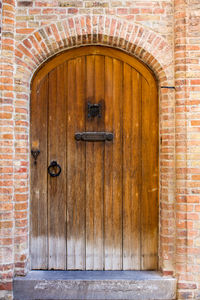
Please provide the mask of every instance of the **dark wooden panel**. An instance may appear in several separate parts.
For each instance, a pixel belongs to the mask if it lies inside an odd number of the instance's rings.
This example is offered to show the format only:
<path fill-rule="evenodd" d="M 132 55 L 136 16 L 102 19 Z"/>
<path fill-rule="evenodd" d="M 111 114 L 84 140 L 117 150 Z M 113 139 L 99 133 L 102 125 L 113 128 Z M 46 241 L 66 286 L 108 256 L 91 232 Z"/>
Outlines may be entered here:
<path fill-rule="evenodd" d="M 113 110 L 113 130 L 114 134 L 113 153 L 113 190 L 113 216 L 112 214 L 113 222 L 112 235 L 113 239 L 112 270 L 118 270 L 123 269 L 123 259 L 122 255 L 123 251 L 122 238 L 123 234 L 123 230 L 122 226 L 123 218 L 122 210 L 123 206 L 123 197 L 122 174 L 123 176 L 122 169 L 123 160 L 122 153 L 122 129 L 123 95 L 123 74 L 122 72 L 123 68 L 123 64 L 120 60 L 113 59 Z"/>
<path fill-rule="evenodd" d="M 141 268 L 145 270 L 157 268 L 157 258 L 158 236 L 158 106 L 155 84 L 151 86 L 143 77 L 142 82 L 142 186 L 141 209 L 141 241 L 142 245 L 141 250 L 141 259 L 142 263 Z"/>
<path fill-rule="evenodd" d="M 94 143 L 93 155 L 94 159 L 93 163 L 94 177 L 94 182 L 93 180 L 94 190 L 93 198 L 94 204 L 94 217 L 93 215 L 94 223 L 94 253 L 94 265 L 93 270 L 102 270 L 103 268 L 104 253 L 103 252 L 104 241 L 103 230 L 103 204 L 104 186 L 104 182 L 103 178 L 104 174 L 104 148 L 105 142 Z M 95 124 L 95 131 L 104 131 L 104 112 L 105 108 L 104 97 L 104 57 L 96 55 L 94 61 L 95 65 L 94 84 L 95 93 L 94 102 L 102 104 L 102 113 L 101 118 L 97 117 L 93 121 Z M 87 129 L 91 130 L 90 129 L 90 125 L 91 123 L 87 121 Z M 93 124 L 92 127 L 94 129 Z"/>
<path fill-rule="evenodd" d="M 141 237 L 140 216 L 141 194 L 141 129 L 142 125 L 141 120 L 141 75 L 132 68 L 131 75 L 132 80 L 131 84 L 132 104 L 132 112 L 131 110 L 132 120 L 130 136 L 132 142 L 131 149 L 132 147 L 131 164 L 131 172 L 130 174 L 132 183 L 131 186 L 131 196 L 132 206 L 131 225 L 132 235 L 130 232 L 130 246 L 132 249 L 130 254 L 132 263 L 131 269 L 139 270 L 141 267 L 140 261 L 141 249 Z"/>
<path fill-rule="evenodd" d="M 67 114 L 68 118 L 67 135 L 67 179 L 67 254 L 67 269 L 85 269 L 85 142 L 76 142 L 74 138 L 75 132 L 81 131 L 85 131 L 85 56 L 68 62 L 68 80 L 68 109 Z"/>
<path fill-rule="evenodd" d="M 97 270 L 103 269 L 103 162 L 104 142 L 90 142 L 86 144 L 86 269 L 88 270 L 92 269 Z M 102 99 L 104 99 L 104 61 L 103 57 L 87 56 L 86 59 L 86 107 L 88 102 L 95 103 L 100 103 L 104 106 Z M 87 118 L 86 123 L 86 131 L 102 131 L 104 128 L 103 116 L 100 118 L 97 117 L 93 118 Z"/>
<path fill-rule="evenodd" d="M 106 143 L 105 147 L 104 172 L 104 251 L 105 255 L 104 262 L 104 266 L 105 270 L 112 270 L 113 264 L 113 229 L 114 231 L 113 224 L 113 171 L 112 173 L 113 167 L 113 142 L 111 143 Z M 109 57 L 105 57 L 105 117 L 105 130 L 108 131 L 113 132 L 113 101 L 112 103 L 113 95 L 113 60 Z"/>
<path fill-rule="evenodd" d="M 140 269 L 140 207 L 141 163 L 141 143 L 140 145 L 141 138 L 140 134 L 141 122 L 141 116 L 140 75 L 129 66 L 124 63 L 124 83 L 123 128 L 123 270 Z"/>
<path fill-rule="evenodd" d="M 62 171 L 59 177 L 52 177 L 48 174 L 48 233 L 49 255 L 49 269 L 66 269 L 66 156 L 65 152 L 66 146 L 66 96 L 65 79 L 66 73 L 65 64 L 63 64 L 52 71 L 49 75 L 49 113 L 48 136 L 48 164 L 55 159 L 60 164 Z"/>
<path fill-rule="evenodd" d="M 93 248 L 95 236 L 94 235 L 95 231 L 94 208 L 94 171 L 93 167 L 95 162 L 94 157 L 94 143 L 86 143 L 86 269 L 89 270 L 94 268 L 94 248 Z M 94 92 L 95 94 L 94 85 L 94 56 L 87 56 L 86 59 L 86 108 L 88 101 L 92 102 L 94 98 Z M 91 123 L 89 127 L 86 121 L 86 131 L 96 131 L 95 123 Z"/>
<path fill-rule="evenodd" d="M 31 149 L 39 149 L 40 153 L 37 159 L 37 163 L 35 166 L 33 157 L 31 155 L 31 208 L 30 206 L 31 214 L 31 237 L 30 241 L 31 259 L 31 269 L 47 269 L 48 265 L 48 242 L 47 238 L 48 234 L 47 225 L 47 120 L 48 98 L 48 76 L 42 80 L 39 86 L 33 85 L 31 99 Z"/>
<path fill-rule="evenodd" d="M 106 104 L 105 119 L 105 130 L 110 131 L 114 133 L 114 139 L 112 143 L 106 141 L 105 148 L 104 177 L 104 222 L 105 226 L 104 230 L 105 234 L 104 240 L 105 248 L 105 270 L 118 270 L 122 269 L 122 153 L 121 149 L 122 139 L 122 132 L 121 128 L 122 116 L 122 64 L 120 61 L 107 57 L 105 59 L 105 100 Z"/>

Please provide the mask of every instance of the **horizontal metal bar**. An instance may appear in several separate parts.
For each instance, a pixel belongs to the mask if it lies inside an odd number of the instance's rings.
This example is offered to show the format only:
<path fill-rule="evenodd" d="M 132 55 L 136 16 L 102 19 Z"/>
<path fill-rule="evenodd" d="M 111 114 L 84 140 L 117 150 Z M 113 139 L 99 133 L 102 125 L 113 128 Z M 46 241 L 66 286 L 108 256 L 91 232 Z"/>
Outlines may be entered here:
<path fill-rule="evenodd" d="M 86 141 L 90 142 L 107 141 L 112 141 L 114 137 L 113 133 L 109 132 L 78 132 L 76 133 L 75 134 L 75 140 L 78 141 Z"/>
<path fill-rule="evenodd" d="M 170 89 L 176 89 L 175 86 L 161 86 L 161 88 Z"/>

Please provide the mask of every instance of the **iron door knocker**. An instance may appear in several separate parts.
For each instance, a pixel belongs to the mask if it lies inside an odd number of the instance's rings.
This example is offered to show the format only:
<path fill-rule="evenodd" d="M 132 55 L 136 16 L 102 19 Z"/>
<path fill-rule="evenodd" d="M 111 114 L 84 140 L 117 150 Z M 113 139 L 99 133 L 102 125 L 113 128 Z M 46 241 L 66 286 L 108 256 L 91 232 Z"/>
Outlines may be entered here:
<path fill-rule="evenodd" d="M 57 161 L 52 161 L 49 166 L 48 168 L 48 172 L 51 177 L 55 177 L 59 176 L 61 172 L 61 168 L 59 164 L 58 165 Z M 51 170 L 52 168 L 54 171 L 53 173 Z M 58 172 L 57 170 L 58 168 Z"/>

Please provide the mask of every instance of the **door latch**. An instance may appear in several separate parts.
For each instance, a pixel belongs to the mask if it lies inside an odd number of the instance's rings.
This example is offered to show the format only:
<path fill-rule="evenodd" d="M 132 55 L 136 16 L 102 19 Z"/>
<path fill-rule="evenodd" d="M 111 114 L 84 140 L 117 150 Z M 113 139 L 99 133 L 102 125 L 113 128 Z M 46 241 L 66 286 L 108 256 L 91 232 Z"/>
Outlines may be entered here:
<path fill-rule="evenodd" d="M 113 141 L 114 136 L 112 132 L 78 132 L 76 133 L 75 134 L 75 140 L 78 141 L 94 142 L 109 141 Z"/>
<path fill-rule="evenodd" d="M 88 104 L 88 118 L 92 118 L 96 117 L 101 118 L 102 112 L 102 105 L 100 103 L 96 104 L 91 104 L 89 101 Z"/>

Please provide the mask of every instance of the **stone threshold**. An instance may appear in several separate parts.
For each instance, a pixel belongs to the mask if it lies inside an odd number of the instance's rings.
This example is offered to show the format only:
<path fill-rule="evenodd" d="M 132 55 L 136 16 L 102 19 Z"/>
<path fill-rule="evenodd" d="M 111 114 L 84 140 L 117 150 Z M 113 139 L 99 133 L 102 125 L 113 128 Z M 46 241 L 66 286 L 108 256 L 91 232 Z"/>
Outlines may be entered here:
<path fill-rule="evenodd" d="M 92 300 L 96 299 L 101 300 L 168 300 L 176 299 L 176 279 L 168 276 L 167 277 L 163 276 L 158 272 L 152 271 L 30 271 L 25 277 L 14 277 L 14 300 L 64 300 Z"/>

